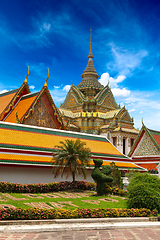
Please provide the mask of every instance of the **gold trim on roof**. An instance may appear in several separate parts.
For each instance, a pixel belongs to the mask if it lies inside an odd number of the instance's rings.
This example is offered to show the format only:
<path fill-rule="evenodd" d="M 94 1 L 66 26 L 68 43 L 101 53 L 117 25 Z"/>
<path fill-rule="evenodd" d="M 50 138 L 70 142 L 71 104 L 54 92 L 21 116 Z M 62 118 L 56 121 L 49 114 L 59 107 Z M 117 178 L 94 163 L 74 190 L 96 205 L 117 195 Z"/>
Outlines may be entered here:
<path fill-rule="evenodd" d="M 28 72 L 24 81 L 26 83 L 27 83 L 27 79 L 29 75 L 29 65 L 28 67 Z"/>

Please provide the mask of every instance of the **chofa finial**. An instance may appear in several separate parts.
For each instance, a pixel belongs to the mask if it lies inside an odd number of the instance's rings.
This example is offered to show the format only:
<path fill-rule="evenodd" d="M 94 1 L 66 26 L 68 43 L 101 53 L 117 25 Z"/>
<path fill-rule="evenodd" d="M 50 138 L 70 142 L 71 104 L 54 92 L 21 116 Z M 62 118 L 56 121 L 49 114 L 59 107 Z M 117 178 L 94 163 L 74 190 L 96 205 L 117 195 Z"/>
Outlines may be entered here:
<path fill-rule="evenodd" d="M 27 79 L 29 75 L 29 65 L 28 68 L 28 72 L 24 82 L 27 83 Z"/>
<path fill-rule="evenodd" d="M 141 122 L 142 120 L 142 125 L 144 125 L 143 118 L 142 118 Z"/>
<path fill-rule="evenodd" d="M 48 69 L 48 75 L 46 80 L 44 86 L 47 86 L 47 80 L 48 82 L 50 72 L 49 71 L 49 67 Z"/>

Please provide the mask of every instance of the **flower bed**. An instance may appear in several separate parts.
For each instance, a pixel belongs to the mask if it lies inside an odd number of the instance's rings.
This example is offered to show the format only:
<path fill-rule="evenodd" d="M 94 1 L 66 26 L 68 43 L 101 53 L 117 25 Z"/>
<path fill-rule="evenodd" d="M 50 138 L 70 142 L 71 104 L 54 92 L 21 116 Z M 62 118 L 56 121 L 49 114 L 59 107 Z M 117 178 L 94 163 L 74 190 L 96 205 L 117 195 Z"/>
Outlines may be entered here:
<path fill-rule="evenodd" d="M 30 209 L 14 209 L 10 208 L 8 209 L 0 209 L 0 220 L 27 220 L 48 219 L 58 219 L 89 218 L 102 218 L 123 217 L 148 217 L 152 215 L 156 216 L 158 214 L 157 210 L 149 211 L 151 210 L 145 209 L 94 209 L 77 209 L 73 210 L 57 209 L 36 209 L 38 208 Z"/>
<path fill-rule="evenodd" d="M 79 190 L 96 190 L 96 184 L 94 183 L 83 181 L 79 181 L 73 182 L 66 181 L 62 182 L 45 183 L 27 184 L 12 183 L 6 182 L 0 182 L 0 192 L 7 193 L 5 192 L 20 193 L 45 193 L 62 191 L 70 189 Z M 124 196 L 126 195 L 126 191 L 124 191 L 121 189 L 113 187 L 114 188 L 110 188 L 109 194 L 110 193 L 115 195 Z"/>
<path fill-rule="evenodd" d="M 0 182 L 0 192 L 4 192 L 23 193 L 45 193 L 52 192 L 63 191 L 69 189 L 74 189 L 91 190 L 95 190 L 97 184 L 83 181 L 77 181 L 74 183 L 75 182 L 64 181 L 66 182 L 61 182 L 45 183 L 27 184 L 12 183 L 6 182 Z"/>

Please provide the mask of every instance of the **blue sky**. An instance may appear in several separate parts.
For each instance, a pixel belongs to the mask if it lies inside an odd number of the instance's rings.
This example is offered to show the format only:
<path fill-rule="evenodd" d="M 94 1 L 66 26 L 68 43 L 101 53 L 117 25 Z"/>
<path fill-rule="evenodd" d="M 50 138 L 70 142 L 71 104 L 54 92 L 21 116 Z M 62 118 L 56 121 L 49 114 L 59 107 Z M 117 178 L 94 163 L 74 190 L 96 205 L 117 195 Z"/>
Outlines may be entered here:
<path fill-rule="evenodd" d="M 33 92 L 41 89 L 47 77 L 48 72 L 47 67 L 50 71 L 50 77 L 48 81 L 48 85 L 55 103 L 59 107 L 61 102 L 63 102 L 72 81 L 74 85 L 78 85 L 81 80 L 81 76 L 86 66 L 88 61 L 87 57 L 89 52 L 90 26 L 92 29 L 92 49 L 94 57 L 93 61 L 101 83 L 105 85 L 109 82 L 115 97 L 118 104 L 125 105 L 134 121 L 136 128 L 141 128 L 141 123 L 142 117 L 146 126 L 156 130 L 160 130 L 160 36 L 159 25 L 160 27 L 160 1 L 134 0 L 66 0 L 30 0 L 26 1 L 20 0 L 6 0 L 0 2 L 0 92 L 11 90 L 20 87 L 24 80 L 28 70 L 28 64 L 30 68 L 30 74 L 28 78 L 28 82 Z"/>

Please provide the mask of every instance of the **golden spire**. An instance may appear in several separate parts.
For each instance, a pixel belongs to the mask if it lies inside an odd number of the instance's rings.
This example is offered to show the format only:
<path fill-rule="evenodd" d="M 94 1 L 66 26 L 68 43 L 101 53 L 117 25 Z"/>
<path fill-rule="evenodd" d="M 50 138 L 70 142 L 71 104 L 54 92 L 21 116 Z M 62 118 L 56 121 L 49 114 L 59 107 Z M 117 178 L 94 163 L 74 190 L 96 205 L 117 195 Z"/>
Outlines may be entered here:
<path fill-rule="evenodd" d="M 92 30 L 90 27 L 90 48 L 88 58 L 94 58 L 92 52 L 92 39 L 91 36 L 92 38 L 91 34 Z"/>
<path fill-rule="evenodd" d="M 48 69 L 48 75 L 46 80 L 44 86 L 47 87 L 47 80 L 48 82 L 50 72 L 49 71 L 49 67 Z"/>
<path fill-rule="evenodd" d="M 26 77 L 24 81 L 26 84 L 27 82 L 27 78 L 29 75 L 29 65 L 28 68 L 28 72 Z"/>
<path fill-rule="evenodd" d="M 90 27 L 90 48 L 91 50 L 92 38 L 91 40 L 91 35 L 92 29 Z"/>

